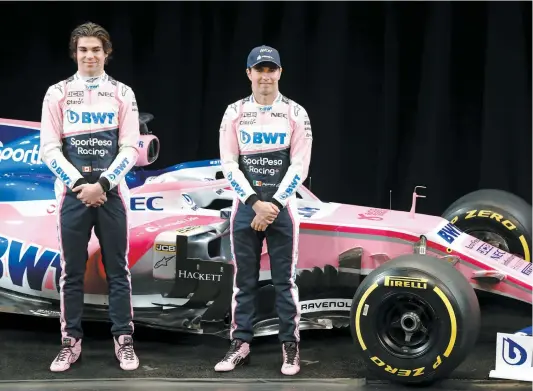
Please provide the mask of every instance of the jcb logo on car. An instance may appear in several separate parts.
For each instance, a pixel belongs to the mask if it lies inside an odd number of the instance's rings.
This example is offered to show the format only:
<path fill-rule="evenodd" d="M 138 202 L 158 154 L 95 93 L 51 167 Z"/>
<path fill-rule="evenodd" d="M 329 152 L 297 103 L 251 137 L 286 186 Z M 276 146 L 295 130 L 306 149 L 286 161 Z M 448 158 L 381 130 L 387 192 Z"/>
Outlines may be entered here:
<path fill-rule="evenodd" d="M 509 220 L 504 218 L 502 215 L 489 210 L 469 210 L 464 218 L 466 220 L 477 217 L 493 219 L 500 223 L 504 226 L 509 230 L 515 230 L 517 227 Z M 452 224 L 455 224 L 458 220 L 460 216 L 455 216 L 451 221 Z"/>
<path fill-rule="evenodd" d="M 384 285 L 388 287 L 408 288 L 419 289 L 427 289 L 427 284 L 428 280 L 421 278 L 402 277 L 396 276 L 386 276 L 385 278 Z"/>
<path fill-rule="evenodd" d="M 155 246 L 155 250 L 161 252 L 173 253 L 176 252 L 176 247 L 175 245 L 171 245 L 161 244 L 156 243 Z"/>

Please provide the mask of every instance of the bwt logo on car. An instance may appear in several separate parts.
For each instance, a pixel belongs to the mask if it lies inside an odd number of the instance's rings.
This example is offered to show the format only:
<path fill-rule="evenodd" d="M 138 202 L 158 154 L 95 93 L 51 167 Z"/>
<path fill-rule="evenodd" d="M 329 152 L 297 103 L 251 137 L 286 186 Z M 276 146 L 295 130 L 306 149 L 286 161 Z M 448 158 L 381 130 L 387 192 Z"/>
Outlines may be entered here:
<path fill-rule="evenodd" d="M 448 243 L 451 244 L 455 241 L 455 239 L 461 235 L 461 231 L 449 222 L 448 224 L 436 233 Z"/>
<path fill-rule="evenodd" d="M 112 125 L 115 117 L 115 113 L 111 112 L 84 112 L 78 113 L 72 110 L 67 110 L 67 116 L 68 120 L 71 124 L 75 124 L 79 122 L 89 124 L 107 124 Z"/>
<path fill-rule="evenodd" d="M 45 249 L 39 246 L 25 243 L 16 239 L 3 236 L 0 236 L 0 279 L 5 278 L 10 278 L 13 284 L 21 287 L 25 286 L 24 277 L 26 277 L 28 288 L 41 292 L 44 279 L 47 272 L 50 267 L 55 269 L 55 285 L 57 290 L 61 271 L 59 252 L 49 249 Z M 9 277 L 4 277 L 4 268 L 7 268 Z"/>
<path fill-rule="evenodd" d="M 14 149 L 10 147 L 4 148 L 3 144 L 0 140 L 0 162 L 5 161 L 11 160 L 15 162 L 21 162 L 33 164 L 43 164 L 39 156 L 39 149 L 37 145 L 34 145 L 32 149 L 28 149 L 20 148 Z"/>
<path fill-rule="evenodd" d="M 285 142 L 286 133 L 257 132 L 253 132 L 251 136 L 247 131 L 241 130 L 240 131 L 241 142 L 244 144 L 247 144 L 251 142 L 254 144 L 284 144 Z"/>

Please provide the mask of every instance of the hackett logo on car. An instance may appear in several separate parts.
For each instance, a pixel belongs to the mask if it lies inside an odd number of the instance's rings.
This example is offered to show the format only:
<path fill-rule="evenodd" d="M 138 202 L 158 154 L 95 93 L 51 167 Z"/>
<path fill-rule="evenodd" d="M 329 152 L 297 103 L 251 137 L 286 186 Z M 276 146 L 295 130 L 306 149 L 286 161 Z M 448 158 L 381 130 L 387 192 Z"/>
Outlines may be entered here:
<path fill-rule="evenodd" d="M 220 282 L 221 280 L 222 275 L 220 274 L 210 274 L 206 273 L 194 272 L 183 270 L 178 270 L 178 276 L 179 278 L 188 279 L 193 279 L 203 281 L 211 281 Z"/>
<path fill-rule="evenodd" d="M 107 124 L 112 125 L 115 117 L 115 112 L 84 112 L 78 113 L 72 110 L 67 110 L 67 120 L 72 124 L 80 123 L 78 122 L 89 124 Z"/>

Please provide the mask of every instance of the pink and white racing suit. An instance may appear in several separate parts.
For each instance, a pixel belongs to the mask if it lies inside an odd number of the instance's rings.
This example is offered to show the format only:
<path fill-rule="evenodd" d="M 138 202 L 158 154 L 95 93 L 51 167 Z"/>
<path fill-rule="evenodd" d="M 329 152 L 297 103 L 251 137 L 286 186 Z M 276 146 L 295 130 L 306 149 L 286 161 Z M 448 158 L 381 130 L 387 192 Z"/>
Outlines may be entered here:
<path fill-rule="evenodd" d="M 78 74 L 49 87 L 43 102 L 41 123 L 40 150 L 42 160 L 56 176 L 55 189 L 57 204 L 57 222 L 62 272 L 59 284 L 61 307 L 61 329 L 63 337 L 83 338 L 81 323 L 84 300 L 84 281 L 85 267 L 88 257 L 87 248 L 93 227 L 99 240 L 104 265 L 109 284 L 109 312 L 112 323 L 112 333 L 116 336 L 133 334 L 130 272 L 128 266 L 129 233 L 127 221 L 129 193 L 124 177 L 135 164 L 138 157 L 137 147 L 140 135 L 137 104 L 132 89 L 105 74 L 98 77 L 82 77 Z M 97 182 L 101 184 L 107 196 L 107 203 L 97 208 L 85 206 L 71 189 L 81 184 Z"/>

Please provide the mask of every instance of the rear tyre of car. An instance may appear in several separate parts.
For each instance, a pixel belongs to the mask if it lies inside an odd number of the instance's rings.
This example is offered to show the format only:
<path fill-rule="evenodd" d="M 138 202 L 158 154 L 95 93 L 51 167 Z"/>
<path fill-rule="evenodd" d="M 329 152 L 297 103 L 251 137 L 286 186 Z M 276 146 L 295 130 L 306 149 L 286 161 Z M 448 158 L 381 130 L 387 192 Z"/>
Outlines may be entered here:
<path fill-rule="evenodd" d="M 464 359 L 474 346 L 478 336 L 480 320 L 480 308 L 475 292 L 464 276 L 449 263 L 444 260 L 424 255 L 410 254 L 392 259 L 370 273 L 363 281 L 354 296 L 351 311 L 351 333 L 358 350 L 368 369 L 380 379 L 411 385 L 426 385 L 447 377 Z"/>
<path fill-rule="evenodd" d="M 469 193 L 457 200 L 444 211 L 442 217 L 448 220 L 462 231 L 500 249 L 518 256 L 531 263 L 532 235 L 532 206 L 519 197 L 506 191 L 491 189 L 484 189 Z"/>

